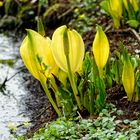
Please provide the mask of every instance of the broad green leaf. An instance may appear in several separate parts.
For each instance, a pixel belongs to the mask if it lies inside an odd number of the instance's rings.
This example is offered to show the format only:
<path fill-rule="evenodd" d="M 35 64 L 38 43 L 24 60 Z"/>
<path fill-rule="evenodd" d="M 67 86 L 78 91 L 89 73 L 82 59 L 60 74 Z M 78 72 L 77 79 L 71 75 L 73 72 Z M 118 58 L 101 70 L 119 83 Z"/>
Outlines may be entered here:
<path fill-rule="evenodd" d="M 97 32 L 95 36 L 95 38 L 93 42 L 92 49 L 93 47 L 93 52 L 95 59 L 95 61 L 97 65 L 99 72 L 100 76 L 102 75 L 102 73 L 101 75 L 102 71 L 106 64 L 109 56 L 109 53 L 110 49 L 108 40 L 105 34 L 100 26 L 97 26 Z"/>
<path fill-rule="evenodd" d="M 84 56 L 84 44 L 82 39 L 80 35 L 74 30 L 67 29 L 67 28 L 65 25 L 60 27 L 54 32 L 52 39 L 51 47 L 53 55 L 57 65 L 63 70 L 63 71 L 68 72 L 67 62 L 66 57 L 66 53 L 68 54 L 70 62 L 71 71 L 74 72 L 78 71 L 82 64 Z M 64 46 L 64 36 L 66 31 L 67 33 L 68 40 L 67 42 L 67 46 Z"/>
<path fill-rule="evenodd" d="M 94 97 L 95 99 L 95 87 L 93 83 L 91 82 L 88 83 L 89 87 L 88 89 L 89 101 L 89 106 L 90 114 L 93 114 L 95 111 L 95 104 L 94 99 L 95 101 Z"/>
<path fill-rule="evenodd" d="M 109 14 L 109 13 L 108 9 L 109 11 L 108 6 L 108 1 L 106 0 L 102 0 L 104 1 L 101 1 L 100 5 L 102 9 L 105 9 L 103 10 Z"/>
<path fill-rule="evenodd" d="M 130 27 L 137 28 L 139 25 L 139 21 L 135 20 L 129 20 L 126 22 Z"/>
<path fill-rule="evenodd" d="M 113 83 L 112 81 L 112 77 L 110 75 L 106 74 L 106 84 L 108 88 L 111 88 Z"/>
<path fill-rule="evenodd" d="M 96 80 L 95 89 L 97 92 L 98 93 L 96 99 L 96 105 L 98 110 L 102 109 L 104 107 L 105 103 L 106 94 L 104 81 L 98 77 Z"/>
<path fill-rule="evenodd" d="M 88 51 L 85 55 L 85 58 L 84 59 L 82 68 L 85 75 L 87 77 L 91 70 L 91 59 Z"/>

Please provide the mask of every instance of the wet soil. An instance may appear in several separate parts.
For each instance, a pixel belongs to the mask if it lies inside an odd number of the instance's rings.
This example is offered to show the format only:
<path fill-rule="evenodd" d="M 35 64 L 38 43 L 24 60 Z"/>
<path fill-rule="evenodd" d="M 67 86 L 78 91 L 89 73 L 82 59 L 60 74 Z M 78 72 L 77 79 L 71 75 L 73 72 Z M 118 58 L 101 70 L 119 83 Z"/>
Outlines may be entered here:
<path fill-rule="evenodd" d="M 31 115 L 29 123 L 32 123 L 32 127 L 29 128 L 26 136 L 31 137 L 33 134 L 35 132 L 40 128 L 44 126 L 46 122 L 49 122 L 57 118 L 57 115 L 49 102 L 46 95 L 43 90 L 39 82 L 33 77 L 29 74 L 28 76 L 23 76 L 23 78 L 26 82 L 23 84 L 27 87 L 26 88 L 31 94 L 29 92 L 29 97 L 28 95 L 22 100 L 27 100 L 26 104 L 27 110 L 28 111 L 32 114 Z M 25 69 L 24 72 L 25 74 L 28 73 L 27 69 Z M 20 127 L 23 125 L 19 126 Z"/>

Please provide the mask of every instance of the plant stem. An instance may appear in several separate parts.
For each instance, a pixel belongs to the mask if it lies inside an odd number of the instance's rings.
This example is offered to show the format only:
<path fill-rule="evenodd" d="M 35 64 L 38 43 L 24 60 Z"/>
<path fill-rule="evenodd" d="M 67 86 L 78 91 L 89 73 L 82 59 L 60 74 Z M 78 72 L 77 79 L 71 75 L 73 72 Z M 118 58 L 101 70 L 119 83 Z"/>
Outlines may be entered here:
<path fill-rule="evenodd" d="M 80 96 L 79 98 L 77 87 L 75 82 L 74 75 L 71 70 L 70 64 L 69 57 L 70 56 L 66 55 L 67 64 L 68 70 L 68 76 L 70 81 L 71 87 L 72 85 L 72 90 L 73 90 L 76 101 L 78 106 L 81 111 L 82 109 L 82 107 L 80 101 Z"/>
<path fill-rule="evenodd" d="M 90 85 L 89 95 L 89 99 L 90 109 L 89 107 L 90 111 L 90 115 L 94 115 L 93 114 L 95 110 L 94 103 L 94 99 L 95 87 L 92 85 Z"/>
<path fill-rule="evenodd" d="M 118 18 L 113 18 L 114 27 L 118 29 L 120 26 L 120 19 Z"/>
<path fill-rule="evenodd" d="M 54 78 L 53 76 L 50 80 L 51 85 L 53 90 L 55 94 L 56 101 L 59 108 L 61 106 L 60 103 L 60 99 L 58 93 L 59 95 L 59 91 Z"/>
<path fill-rule="evenodd" d="M 61 116 L 61 113 L 53 99 L 47 87 L 46 82 L 40 81 L 43 88 L 49 100 L 56 112 L 57 112 L 58 116 Z"/>
<path fill-rule="evenodd" d="M 103 69 L 101 67 L 99 70 L 99 76 L 102 80 L 103 78 Z"/>

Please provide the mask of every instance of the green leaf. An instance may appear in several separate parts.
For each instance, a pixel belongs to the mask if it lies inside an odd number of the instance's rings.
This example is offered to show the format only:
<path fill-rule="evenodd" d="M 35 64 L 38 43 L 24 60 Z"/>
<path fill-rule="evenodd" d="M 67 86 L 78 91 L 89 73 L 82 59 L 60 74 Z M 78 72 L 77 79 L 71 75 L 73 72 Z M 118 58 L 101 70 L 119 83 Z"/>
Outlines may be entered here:
<path fill-rule="evenodd" d="M 126 22 L 130 27 L 137 28 L 139 26 L 139 22 L 136 20 L 129 20 Z"/>
<path fill-rule="evenodd" d="M 89 106 L 90 114 L 93 114 L 95 111 L 95 105 L 94 101 L 95 97 L 95 88 L 94 83 L 90 82 L 89 81 L 89 86 L 88 87 L 90 88 L 88 88 L 89 102 Z"/>
<path fill-rule="evenodd" d="M 135 71 L 139 64 L 138 65 L 138 61 L 137 58 L 133 57 L 129 58 L 131 59 L 131 61 L 134 71 Z"/>
<path fill-rule="evenodd" d="M 105 103 L 106 94 L 104 81 L 100 78 L 98 78 L 96 79 L 95 90 L 96 90 L 98 94 L 96 100 L 96 105 L 98 110 L 102 109 L 104 107 Z"/>
<path fill-rule="evenodd" d="M 45 36 L 45 32 L 43 24 L 40 18 L 39 20 L 38 18 L 37 23 L 38 33 L 43 36 Z"/>
<path fill-rule="evenodd" d="M 128 3 L 128 15 L 130 20 L 135 20 L 136 18 L 135 10 L 134 10 L 133 6 L 129 0 L 127 1 Z"/>
<path fill-rule="evenodd" d="M 112 67 L 111 72 L 113 73 L 115 82 L 118 83 L 119 83 L 120 80 L 119 75 L 119 63 L 117 59 L 115 57 L 115 59 L 112 63 Z"/>
<path fill-rule="evenodd" d="M 88 51 L 85 55 L 85 56 L 82 67 L 83 67 L 83 71 L 86 77 L 87 77 L 90 72 L 91 66 L 91 59 Z"/>
<path fill-rule="evenodd" d="M 101 1 L 100 5 L 103 10 L 109 14 L 108 8 L 108 4 L 107 0 L 102 0 L 104 1 Z"/>
<path fill-rule="evenodd" d="M 111 76 L 107 74 L 106 77 L 106 81 L 107 83 L 106 84 L 108 88 L 111 88 L 112 86 L 112 77 Z"/>

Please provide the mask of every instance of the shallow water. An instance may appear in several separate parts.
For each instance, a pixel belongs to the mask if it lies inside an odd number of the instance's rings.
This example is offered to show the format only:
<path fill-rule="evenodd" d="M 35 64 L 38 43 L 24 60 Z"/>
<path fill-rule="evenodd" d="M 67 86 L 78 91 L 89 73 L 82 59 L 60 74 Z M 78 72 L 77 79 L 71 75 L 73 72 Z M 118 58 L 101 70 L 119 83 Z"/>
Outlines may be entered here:
<path fill-rule="evenodd" d="M 13 127 L 23 123 L 30 120 L 27 114 L 26 113 L 26 107 L 25 102 L 23 99 L 26 95 L 28 92 L 23 85 L 24 81 L 22 77 L 22 74 L 18 71 L 20 71 L 20 67 L 23 65 L 21 60 L 19 56 L 19 52 L 20 40 L 16 40 L 15 37 L 8 36 L 3 34 L 0 34 L 0 88 L 6 77 L 9 79 L 6 83 L 5 88 L 5 89 L 0 90 L 0 140 L 4 140 L 9 138 L 8 137 L 12 134 L 10 134 L 9 127 Z M 22 134 L 26 132 L 26 129 L 22 129 L 24 128 L 18 130 L 19 135 L 20 134 Z"/>

